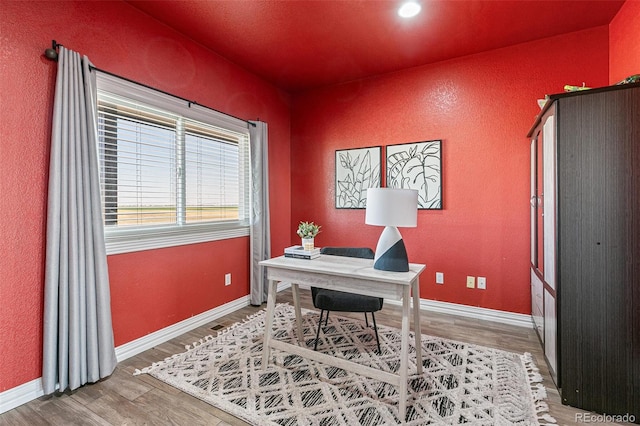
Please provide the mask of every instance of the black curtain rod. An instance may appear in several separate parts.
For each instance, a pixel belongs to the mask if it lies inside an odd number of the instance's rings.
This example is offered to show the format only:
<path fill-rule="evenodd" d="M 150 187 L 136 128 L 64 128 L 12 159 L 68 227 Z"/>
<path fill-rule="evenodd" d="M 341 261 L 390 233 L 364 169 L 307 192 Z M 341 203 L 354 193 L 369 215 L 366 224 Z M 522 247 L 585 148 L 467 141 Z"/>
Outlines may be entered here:
<path fill-rule="evenodd" d="M 202 107 L 219 113 L 224 114 L 237 119 L 255 127 L 256 124 L 238 117 L 215 109 L 198 103 L 181 97 L 171 93 L 158 89 L 143 83 L 138 82 L 128 78 L 120 76 L 111 72 L 98 68 L 92 65 L 88 67 L 92 70 L 98 71 L 103 73 L 147 88 L 164 94 L 186 102 L 190 108 L 192 104 L 193 105 L 197 105 Z"/>
<path fill-rule="evenodd" d="M 189 108 L 193 105 L 197 105 L 202 107 L 219 113 L 224 114 L 244 122 L 255 127 L 256 124 L 238 117 L 215 109 L 181 97 L 173 94 L 133 80 L 125 77 L 123 77 L 111 72 L 103 70 L 92 65 L 88 65 L 91 71 L 98 71 L 103 73 L 144 87 L 164 94 L 181 100 L 187 102 Z M 58 57 L 58 47 L 63 46 L 52 39 L 52 47 L 45 50 L 45 57 L 51 60 L 57 61 Z"/>

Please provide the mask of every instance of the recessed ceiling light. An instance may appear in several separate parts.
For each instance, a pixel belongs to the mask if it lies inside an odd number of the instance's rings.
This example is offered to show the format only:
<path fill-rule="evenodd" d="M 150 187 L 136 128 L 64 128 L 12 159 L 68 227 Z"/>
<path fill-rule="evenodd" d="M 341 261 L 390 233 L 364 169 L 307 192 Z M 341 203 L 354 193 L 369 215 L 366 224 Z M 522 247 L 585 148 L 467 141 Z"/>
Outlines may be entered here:
<path fill-rule="evenodd" d="M 398 10 L 398 15 L 404 18 L 408 18 L 416 16 L 421 10 L 421 6 L 417 2 L 413 1 L 409 1 L 402 4 L 402 5 Z"/>

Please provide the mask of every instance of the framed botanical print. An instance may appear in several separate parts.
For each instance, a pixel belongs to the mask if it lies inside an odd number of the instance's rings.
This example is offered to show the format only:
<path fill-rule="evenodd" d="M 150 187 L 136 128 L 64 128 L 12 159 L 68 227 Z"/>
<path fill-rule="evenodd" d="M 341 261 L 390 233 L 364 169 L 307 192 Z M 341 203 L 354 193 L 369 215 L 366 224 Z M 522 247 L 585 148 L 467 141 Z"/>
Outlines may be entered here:
<path fill-rule="evenodd" d="M 339 209 L 362 209 L 366 207 L 366 193 L 368 188 L 380 187 L 381 177 L 381 160 L 382 146 L 370 147 L 340 150 L 336 150 L 335 155 L 335 206 Z"/>
<path fill-rule="evenodd" d="M 441 145 L 441 140 L 427 141 L 386 146 L 386 187 L 414 189 L 418 191 L 418 209 L 442 209 L 442 179 L 441 170 L 442 166 Z"/>

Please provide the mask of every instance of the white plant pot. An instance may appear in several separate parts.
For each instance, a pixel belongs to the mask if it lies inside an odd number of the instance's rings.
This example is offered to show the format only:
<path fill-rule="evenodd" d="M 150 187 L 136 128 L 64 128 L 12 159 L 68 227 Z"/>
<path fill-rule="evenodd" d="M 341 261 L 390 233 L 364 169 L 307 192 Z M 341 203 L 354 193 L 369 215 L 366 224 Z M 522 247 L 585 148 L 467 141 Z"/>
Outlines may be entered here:
<path fill-rule="evenodd" d="M 302 238 L 302 245 L 304 250 L 307 251 L 312 251 L 314 248 L 314 238 Z"/>

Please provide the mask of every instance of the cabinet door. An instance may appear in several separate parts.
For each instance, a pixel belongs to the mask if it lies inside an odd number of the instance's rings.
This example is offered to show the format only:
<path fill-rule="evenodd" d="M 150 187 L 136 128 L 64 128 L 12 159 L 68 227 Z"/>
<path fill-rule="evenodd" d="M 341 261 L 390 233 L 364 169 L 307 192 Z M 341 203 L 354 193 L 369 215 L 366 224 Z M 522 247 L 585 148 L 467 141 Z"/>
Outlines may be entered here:
<path fill-rule="evenodd" d="M 544 119 L 542 132 L 543 144 L 543 204 L 542 208 L 543 234 L 543 258 L 538 261 L 544 264 L 543 270 L 544 282 L 548 286 L 544 288 L 544 305 L 543 309 L 544 321 L 544 349 L 551 375 L 554 381 L 558 383 L 557 320 L 556 279 L 556 189 L 557 184 L 556 169 L 556 142 L 555 107 L 549 109 L 549 115 Z"/>
<path fill-rule="evenodd" d="M 544 351 L 552 378 L 557 383 L 557 324 L 556 301 L 549 291 L 545 289 L 544 294 Z"/>
<path fill-rule="evenodd" d="M 530 242 L 531 246 L 530 253 L 530 260 L 533 267 L 537 267 L 537 204 L 538 206 L 537 197 L 537 138 L 533 138 L 531 141 L 530 154 L 531 173 L 530 186 Z"/>
<path fill-rule="evenodd" d="M 543 306 L 543 283 L 538 277 L 533 268 L 531 270 L 531 286 L 532 308 L 532 314 L 534 325 L 543 344 L 545 339 L 544 329 Z"/>
<path fill-rule="evenodd" d="M 545 174 L 544 165 L 544 155 L 543 151 L 544 141 L 542 132 L 538 131 L 536 138 L 536 196 L 535 200 L 536 204 L 536 216 L 535 220 L 536 232 L 536 259 L 535 266 L 543 277 L 545 265 L 544 262 L 545 236 L 544 219 L 543 208 L 545 201 L 543 190 Z"/>
<path fill-rule="evenodd" d="M 556 226 L 555 228 L 556 218 L 555 208 L 556 204 L 556 187 L 557 183 L 556 174 L 556 132 L 554 120 L 554 115 L 549 115 L 546 119 L 543 126 L 543 194 L 544 198 L 543 205 L 543 238 L 544 242 L 543 255 L 543 259 L 539 259 L 539 262 L 544 262 L 544 280 L 552 289 L 556 290 Z"/>

